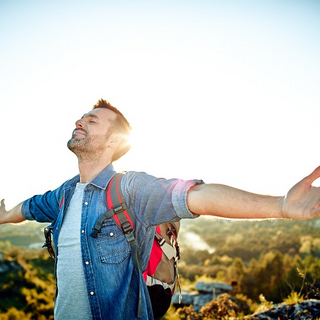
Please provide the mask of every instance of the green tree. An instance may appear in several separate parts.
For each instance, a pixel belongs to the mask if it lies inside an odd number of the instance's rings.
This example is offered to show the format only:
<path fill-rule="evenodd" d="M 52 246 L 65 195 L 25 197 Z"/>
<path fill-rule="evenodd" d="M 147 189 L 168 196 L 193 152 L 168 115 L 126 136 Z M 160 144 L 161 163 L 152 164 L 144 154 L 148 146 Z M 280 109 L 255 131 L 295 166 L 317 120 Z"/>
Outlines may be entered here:
<path fill-rule="evenodd" d="M 240 257 L 236 257 L 233 261 L 231 266 L 228 269 L 228 276 L 230 281 L 236 281 L 241 288 L 242 281 L 244 277 L 245 271 L 245 266 L 241 258 Z"/>

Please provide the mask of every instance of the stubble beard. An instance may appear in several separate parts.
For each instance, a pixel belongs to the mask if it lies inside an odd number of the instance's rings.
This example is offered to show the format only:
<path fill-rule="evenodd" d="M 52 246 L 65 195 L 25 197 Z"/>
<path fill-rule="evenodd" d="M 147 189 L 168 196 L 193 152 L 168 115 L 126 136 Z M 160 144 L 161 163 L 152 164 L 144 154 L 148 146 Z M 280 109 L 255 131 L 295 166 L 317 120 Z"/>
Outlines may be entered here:
<path fill-rule="evenodd" d="M 70 151 L 71 151 L 76 154 L 79 152 L 84 152 L 86 148 L 86 145 L 88 145 L 87 137 L 83 137 L 85 138 L 72 138 L 68 141 L 67 145 Z"/>
<path fill-rule="evenodd" d="M 104 137 L 105 138 L 94 136 L 87 136 L 80 138 L 76 138 L 72 137 L 68 142 L 67 145 L 70 151 L 71 151 L 77 156 L 79 160 L 93 160 L 99 157 L 101 153 L 105 147 L 105 144 L 107 140 L 110 135 L 109 134 Z"/>

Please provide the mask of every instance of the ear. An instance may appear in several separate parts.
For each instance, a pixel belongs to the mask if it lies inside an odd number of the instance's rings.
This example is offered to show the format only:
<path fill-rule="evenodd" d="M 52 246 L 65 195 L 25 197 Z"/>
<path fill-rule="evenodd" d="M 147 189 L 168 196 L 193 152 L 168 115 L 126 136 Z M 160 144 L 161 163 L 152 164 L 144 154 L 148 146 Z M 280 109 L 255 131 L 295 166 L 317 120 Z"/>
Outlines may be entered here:
<path fill-rule="evenodd" d="M 120 134 L 112 134 L 109 139 L 108 146 L 112 148 L 115 148 L 121 143 L 122 139 L 122 135 Z"/>

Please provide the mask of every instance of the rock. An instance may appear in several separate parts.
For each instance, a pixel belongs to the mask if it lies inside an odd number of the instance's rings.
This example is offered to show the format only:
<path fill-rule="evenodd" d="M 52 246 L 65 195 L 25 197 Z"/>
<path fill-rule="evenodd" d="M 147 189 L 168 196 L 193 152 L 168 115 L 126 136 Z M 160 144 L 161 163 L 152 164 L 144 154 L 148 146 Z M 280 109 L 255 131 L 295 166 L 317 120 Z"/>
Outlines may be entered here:
<path fill-rule="evenodd" d="M 231 294 L 233 287 L 229 285 L 222 283 L 216 282 L 208 283 L 202 282 L 198 282 L 195 287 L 195 291 L 182 291 L 182 299 L 179 305 L 179 293 L 175 293 L 172 298 L 172 304 L 176 307 L 181 307 L 191 305 L 193 305 L 195 311 L 197 312 L 205 305 L 212 300 L 216 298 L 223 293 L 227 293 Z"/>
<path fill-rule="evenodd" d="M 21 265 L 14 261 L 9 261 L 5 260 L 7 261 L 0 261 L 0 274 L 3 273 L 12 272 L 13 270 L 18 271 L 23 271 L 23 269 Z"/>
<path fill-rule="evenodd" d="M 226 284 L 217 282 L 208 283 L 202 282 L 198 282 L 195 287 L 195 291 L 196 290 L 201 293 L 211 293 L 215 291 L 218 292 L 230 293 L 232 290 L 233 289 L 231 285 Z"/>
<path fill-rule="evenodd" d="M 311 299 L 310 300 L 306 300 L 297 304 L 293 304 L 289 305 L 284 303 L 277 305 L 266 311 L 254 314 L 250 316 L 250 319 L 259 320 L 303 320 L 320 319 L 320 300 Z M 215 282 L 210 283 L 198 282 L 195 287 L 196 291 L 182 291 L 182 300 L 180 305 L 179 302 L 179 294 L 173 294 L 172 303 L 175 307 L 180 307 L 193 305 L 194 310 L 198 313 L 202 307 L 212 300 L 217 298 L 220 294 L 227 293 L 231 294 L 233 288 L 231 285 Z"/>
<path fill-rule="evenodd" d="M 197 294 L 198 293 L 187 290 L 182 290 L 181 293 L 181 304 L 179 304 L 179 293 L 174 294 L 172 298 L 172 304 L 177 306 L 188 305 L 192 305 L 195 297 Z"/>
<path fill-rule="evenodd" d="M 311 319 L 315 319 L 320 318 L 320 300 L 310 299 L 294 305 L 281 304 L 270 309 L 266 311 L 258 313 L 252 315 L 251 319 L 260 320 L 294 320 Z"/>
<path fill-rule="evenodd" d="M 201 293 L 203 294 L 199 294 L 195 295 L 193 303 L 194 310 L 197 312 L 199 312 L 202 307 L 208 303 L 213 300 L 213 296 L 212 292 L 211 294 L 206 293 L 208 294 Z"/>

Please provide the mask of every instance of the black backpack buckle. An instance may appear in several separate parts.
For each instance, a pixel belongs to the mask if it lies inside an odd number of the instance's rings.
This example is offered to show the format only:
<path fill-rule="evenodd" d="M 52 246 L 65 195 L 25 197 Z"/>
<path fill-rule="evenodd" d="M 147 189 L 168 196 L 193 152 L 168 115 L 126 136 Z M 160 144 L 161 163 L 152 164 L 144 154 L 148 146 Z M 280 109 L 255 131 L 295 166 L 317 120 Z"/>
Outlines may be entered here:
<path fill-rule="evenodd" d="M 127 234 L 131 233 L 133 230 L 133 229 L 129 221 L 125 221 L 123 224 L 122 222 L 122 226 L 121 224 L 124 233 Z"/>

